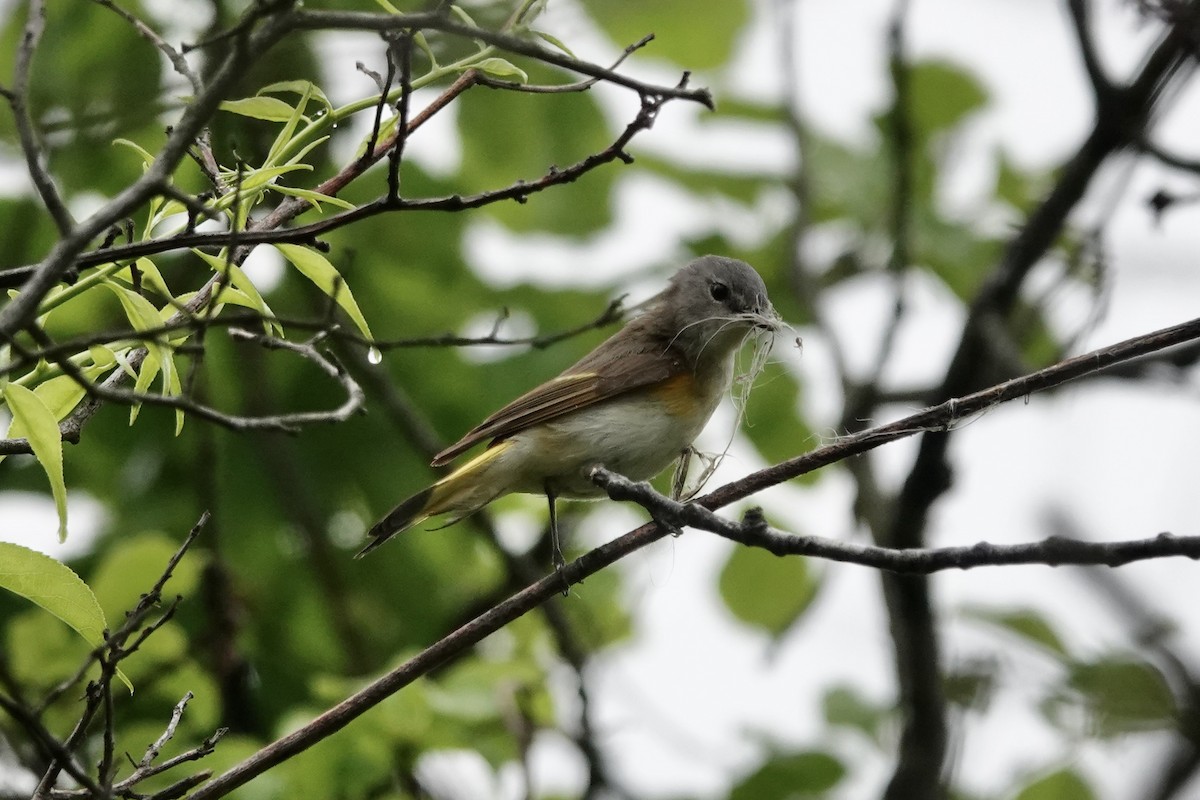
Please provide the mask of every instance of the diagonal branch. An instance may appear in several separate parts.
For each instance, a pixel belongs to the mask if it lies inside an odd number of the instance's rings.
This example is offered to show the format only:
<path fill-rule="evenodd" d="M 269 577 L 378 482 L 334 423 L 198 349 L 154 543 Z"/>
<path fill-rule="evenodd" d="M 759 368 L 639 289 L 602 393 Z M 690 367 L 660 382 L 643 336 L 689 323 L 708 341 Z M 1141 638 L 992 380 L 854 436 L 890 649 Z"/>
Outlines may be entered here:
<path fill-rule="evenodd" d="M 33 57 L 45 26 L 46 16 L 44 0 L 31 0 L 28 9 L 28 17 L 17 53 L 14 71 L 14 84 L 11 92 L 6 94 L 13 112 L 15 125 L 28 171 L 35 188 L 61 234 L 66 235 L 70 233 L 75 223 L 46 167 L 46 155 L 37 135 L 28 105 L 30 76 Z"/>
<path fill-rule="evenodd" d="M 277 765 L 339 731 L 362 714 L 422 676 L 560 593 L 565 582 L 572 585 L 669 534 L 669 526 L 649 523 L 600 546 L 489 609 L 300 728 L 272 742 L 191 794 L 192 800 L 213 800 L 224 796 Z M 751 495 L 760 490 L 893 441 L 931 429 L 947 429 L 967 417 L 1000 403 L 1053 387 L 1135 357 L 1200 337 L 1200 318 L 1173 327 L 1156 331 L 1068 360 L 1047 369 L 933 407 L 896 422 L 846 437 L 842 440 L 725 485 L 690 504 L 711 511 Z M 1200 556 L 1200 538 L 1165 537 L 1154 547 L 1195 557 Z M 1065 563 L 1051 545 L 1048 552 L 1060 563 Z M 1133 552 L 1122 556 L 1137 555 L 1137 548 L 1147 545 L 1129 545 Z M 949 562 L 942 569 L 953 567 Z"/>

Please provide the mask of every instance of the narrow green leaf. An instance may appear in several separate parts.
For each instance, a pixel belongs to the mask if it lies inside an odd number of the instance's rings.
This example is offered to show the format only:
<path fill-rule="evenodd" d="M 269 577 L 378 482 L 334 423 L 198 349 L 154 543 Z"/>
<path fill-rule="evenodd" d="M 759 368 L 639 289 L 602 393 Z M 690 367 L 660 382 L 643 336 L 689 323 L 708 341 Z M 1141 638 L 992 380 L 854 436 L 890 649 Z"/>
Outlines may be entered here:
<path fill-rule="evenodd" d="M 439 64 L 436 57 L 425 36 L 421 31 L 414 34 L 413 40 L 424 53 L 430 62 L 431 70 L 435 70 L 439 68 Z M 386 3 L 386 0 L 375 0 L 382 4 Z"/>
<path fill-rule="evenodd" d="M 528 75 L 522 70 L 503 58 L 491 57 L 474 64 L 474 68 L 492 76 L 503 79 L 513 79 L 517 82 L 523 84 L 528 82 Z"/>
<path fill-rule="evenodd" d="M 365 337 L 372 338 L 369 327 L 347 285 L 331 262 L 315 250 L 297 245 L 277 244 L 276 249 L 304 275 L 326 294 L 332 297 L 347 314 Z"/>
<path fill-rule="evenodd" d="M 282 194 L 299 197 L 310 202 L 316 210 L 320 210 L 322 203 L 327 203 L 348 210 L 356 208 L 354 204 L 336 197 L 311 190 L 281 185 L 273 185 L 272 190 Z"/>
<path fill-rule="evenodd" d="M 329 140 L 330 136 L 321 136 L 309 142 L 300 150 L 285 162 L 286 165 L 297 165 L 314 149 Z M 311 169 L 311 165 L 303 165 L 303 168 Z"/>
<path fill-rule="evenodd" d="M 138 372 L 134 387 L 135 393 L 144 394 L 149 390 L 160 371 L 162 362 L 157 348 L 149 348 Z M 130 408 L 130 423 L 131 427 L 136 421 L 141 409 L 141 403 L 134 403 Z"/>
<path fill-rule="evenodd" d="M 332 105 L 326 95 L 316 84 L 306 80 L 290 80 L 273 83 L 263 87 L 258 91 L 257 95 L 285 92 L 293 93 L 314 98 L 327 108 L 331 109 Z"/>
<path fill-rule="evenodd" d="M 558 38 L 546 32 L 538 30 L 533 30 L 532 33 L 545 41 L 572 58 L 575 58 L 574 53 Z"/>
<path fill-rule="evenodd" d="M 449 10 L 454 16 L 458 17 L 460 22 L 471 27 L 478 27 L 478 26 L 474 19 L 469 15 L 467 11 L 457 4 L 451 4 Z"/>
<path fill-rule="evenodd" d="M 312 84 L 308 84 L 308 88 L 303 91 L 293 113 L 287 120 L 269 149 L 265 165 L 274 164 L 284 149 L 291 140 L 301 120 L 310 98 Z"/>
<path fill-rule="evenodd" d="M 220 105 L 220 110 L 262 120 L 278 122 L 285 122 L 290 119 L 294 112 L 294 108 L 287 103 L 277 98 L 266 96 L 257 96 L 230 101 L 223 101 Z"/>
<path fill-rule="evenodd" d="M 145 149 L 136 143 L 130 140 L 122 138 L 118 138 L 112 141 L 114 145 L 125 147 L 130 149 L 137 153 L 143 160 L 144 166 L 148 167 L 155 161 L 154 156 Z"/>
<path fill-rule="evenodd" d="M 258 312 L 266 319 L 275 318 L 273 313 L 253 283 L 239 267 L 227 261 L 227 255 L 225 249 L 213 256 L 200 250 L 192 250 L 192 252 L 206 262 L 215 272 L 227 274 L 230 285 L 242 294 L 237 297 L 230 296 L 230 302 L 246 305 L 242 300 L 249 301 L 248 307 Z M 265 326 L 269 330 L 273 329 L 281 333 L 281 327 L 276 323 L 266 322 Z M 218 296 L 221 300 L 225 300 L 225 292 L 223 289 Z"/>
<path fill-rule="evenodd" d="M 287 164 L 285 165 L 265 167 L 244 172 L 241 176 L 239 197 L 244 198 L 270 184 L 278 177 L 284 174 L 296 171 L 312 171 L 311 165 L 303 164 Z M 226 209 L 234 204 L 235 198 L 230 194 L 226 194 L 215 206 L 222 210 Z M 238 175 L 228 172 L 225 176 L 230 183 L 236 182 Z"/>
<path fill-rule="evenodd" d="M 35 457 L 41 465 L 49 480 L 56 507 L 59 522 L 58 533 L 59 541 L 65 541 L 67 534 L 67 511 L 61 435 L 55 415 L 33 391 L 15 383 L 10 383 L 5 389 L 4 395 L 13 417 L 13 424 L 19 424 L 24 432 Z"/>
<path fill-rule="evenodd" d="M 162 396 L 181 394 L 179 380 L 174 367 L 173 350 L 162 342 L 146 340 L 147 353 L 135 383 L 135 392 L 144 393 L 149 390 L 155 377 L 162 372 Z M 119 298 L 132 326 L 140 332 L 162 326 L 164 314 L 174 313 L 168 308 L 161 312 L 150 302 L 139 294 L 113 282 L 105 283 Z M 134 404 L 130 410 L 130 424 L 134 424 L 139 414 L 141 404 Z M 177 434 L 182 426 L 182 410 L 177 410 Z"/>

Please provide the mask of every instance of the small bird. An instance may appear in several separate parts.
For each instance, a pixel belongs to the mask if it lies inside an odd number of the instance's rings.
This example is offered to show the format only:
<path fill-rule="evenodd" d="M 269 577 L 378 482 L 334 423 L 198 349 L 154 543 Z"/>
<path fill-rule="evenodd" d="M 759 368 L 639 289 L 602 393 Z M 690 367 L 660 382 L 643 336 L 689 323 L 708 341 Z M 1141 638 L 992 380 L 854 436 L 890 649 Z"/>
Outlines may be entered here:
<path fill-rule="evenodd" d="M 546 495 L 549 505 L 555 568 L 564 566 L 557 531 L 556 498 L 587 499 L 605 495 L 586 475 L 597 464 L 634 480 L 646 480 L 658 474 L 689 448 L 731 386 L 735 351 L 755 332 L 776 332 L 782 327 L 759 274 L 745 262 L 711 254 L 691 261 L 672 277 L 667 288 L 648 303 L 645 311 L 567 370 L 501 408 L 433 459 L 432 466 L 443 466 L 478 443 L 490 442 L 484 451 L 433 484 L 405 500 L 367 532 L 371 540 L 356 557 L 361 557 L 395 535 L 435 515 L 452 514 L 446 526 L 472 514 L 501 496 L 515 492 Z"/>

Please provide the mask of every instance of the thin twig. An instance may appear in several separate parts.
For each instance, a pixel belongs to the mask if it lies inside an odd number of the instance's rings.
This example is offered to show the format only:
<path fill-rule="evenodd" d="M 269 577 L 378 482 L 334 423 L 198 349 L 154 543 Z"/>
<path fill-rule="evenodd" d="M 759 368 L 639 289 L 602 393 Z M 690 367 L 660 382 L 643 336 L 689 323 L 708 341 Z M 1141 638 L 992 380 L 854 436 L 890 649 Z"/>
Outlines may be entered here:
<path fill-rule="evenodd" d="M 400 198 L 400 169 L 407 140 L 412 88 L 412 33 L 407 31 L 402 33 L 389 49 L 389 77 L 397 65 L 400 73 L 400 89 L 401 93 L 397 109 L 399 117 L 396 128 L 397 135 L 388 156 L 387 187 L 387 196 L 392 202 Z"/>
<path fill-rule="evenodd" d="M 177 50 L 164 40 L 158 33 L 133 14 L 117 5 L 113 0 L 92 0 L 98 4 L 111 10 L 131 25 L 138 34 L 158 49 L 167 59 L 178 74 L 189 82 L 194 92 L 198 94 L 203 90 L 203 84 L 198 75 L 192 70 L 185 57 Z"/>
<path fill-rule="evenodd" d="M 710 109 L 716 108 L 709 89 L 688 89 L 684 83 L 672 88 L 652 85 L 599 65 L 578 59 L 515 36 L 461 23 L 446 16 L 435 15 L 428 19 L 414 19 L 419 15 L 400 15 L 366 12 L 317 10 L 305 8 L 292 12 L 290 22 L 298 29 L 329 30 L 333 29 L 387 31 L 425 29 L 434 30 L 469 39 L 476 39 L 505 51 L 529 57 L 545 63 L 631 89 L 641 94 L 654 94 L 663 99 L 677 98 L 700 103 Z"/>
<path fill-rule="evenodd" d="M 46 18 L 44 0 L 30 0 L 27 20 L 23 32 L 15 63 L 13 89 L 6 96 L 13 110 L 14 120 L 26 166 L 34 186 L 60 233 L 65 236 L 71 233 L 76 224 L 46 166 L 46 155 L 35 129 L 28 105 L 30 76 L 33 58 L 45 27 Z"/>
<path fill-rule="evenodd" d="M 1178 536 L 1164 532 L 1150 538 L 1110 542 L 1098 542 L 1053 535 L 1034 542 L 1015 544 L 976 543 L 970 546 L 898 549 L 782 532 L 771 528 L 766 522 L 760 509 L 749 509 L 740 523 L 721 517 L 699 503 L 681 503 L 659 493 L 647 482 L 636 482 L 596 466 L 589 474 L 615 500 L 631 500 L 644 507 L 658 524 L 678 528 L 686 526 L 708 531 L 742 544 L 765 549 L 777 556 L 799 555 L 855 564 L 894 573 L 927 575 L 939 571 L 1010 565 L 1099 565 L 1117 567 L 1136 561 L 1169 557 L 1200 559 L 1200 536 Z"/>
<path fill-rule="evenodd" d="M 539 85 L 527 84 L 499 79 L 487 75 L 481 74 L 477 80 L 478 84 L 485 87 L 519 92 L 545 94 L 573 93 L 586 91 L 601 80 L 598 76 L 567 84 Z M 627 46 L 622 53 L 607 69 L 615 70 L 632 54 L 652 41 L 656 37 L 652 33 L 646 35 L 636 42 Z"/>

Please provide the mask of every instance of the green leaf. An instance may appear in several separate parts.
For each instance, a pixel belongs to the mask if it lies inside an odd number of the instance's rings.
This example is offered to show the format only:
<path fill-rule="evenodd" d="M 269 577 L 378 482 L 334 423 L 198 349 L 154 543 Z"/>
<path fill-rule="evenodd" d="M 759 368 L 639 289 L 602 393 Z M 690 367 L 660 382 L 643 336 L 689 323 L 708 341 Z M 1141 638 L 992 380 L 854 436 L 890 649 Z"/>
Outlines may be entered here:
<path fill-rule="evenodd" d="M 332 105 L 325 94 L 316 84 L 306 80 L 290 80 L 273 83 L 263 87 L 257 92 L 259 96 L 272 93 L 290 92 L 303 96 L 309 96 L 317 100 L 328 109 L 332 109 Z"/>
<path fill-rule="evenodd" d="M 113 144 L 131 149 L 135 152 L 142 158 L 145 167 L 149 167 L 154 162 L 155 157 L 145 149 L 136 143 L 130 140 L 122 138 L 113 139 Z"/>
<path fill-rule="evenodd" d="M 241 99 L 221 102 L 220 110 L 244 116 L 268 121 L 285 122 L 291 118 L 295 110 L 291 105 L 277 98 L 266 96 L 257 96 Z"/>
<path fill-rule="evenodd" d="M 609 124 L 590 92 L 551 96 L 519 93 L 487 92 L 466 94 L 459 101 L 459 128 L 462 138 L 462 176 L 472 176 L 462 191 L 505 187 L 520 181 L 533 181 L 548 173 L 551 167 L 566 167 L 610 146 Z M 607 163 L 585 174 L 579 180 L 531 193 L 525 203 L 513 201 L 488 205 L 485 212 L 515 231 L 540 230 L 582 236 L 598 231 L 610 222 L 612 211 L 608 197 L 619 167 Z M 530 80 L 536 83 L 554 81 L 558 76 L 544 69 L 530 65 Z"/>
<path fill-rule="evenodd" d="M 56 507 L 59 522 L 58 533 L 59 541 L 65 541 L 67 534 L 66 486 L 63 471 L 63 459 L 61 434 L 54 413 L 33 391 L 15 383 L 5 386 L 4 397 L 14 418 L 8 435 L 12 436 L 12 427 L 19 425 L 29 443 L 35 457 L 41 465 L 49 480 Z"/>
<path fill-rule="evenodd" d="M 28 600 L 52 614 L 74 630 L 94 648 L 104 644 L 104 632 L 108 626 L 105 616 L 93 592 L 79 576 L 67 566 L 48 556 L 20 545 L 0 542 L 0 587 Z"/>
<path fill-rule="evenodd" d="M 138 331 L 145 331 L 160 327 L 162 322 L 158 309 L 143 296 L 116 283 L 105 282 L 119 299 L 132 327 Z"/>
<path fill-rule="evenodd" d="M 512 79 L 521 84 L 528 83 L 528 76 L 526 72 L 503 58 L 491 57 L 474 64 L 474 68 L 494 77 L 505 79 Z"/>
<path fill-rule="evenodd" d="M 948 671 L 943 678 L 944 694 L 947 702 L 964 708 L 981 712 L 985 710 L 993 695 L 997 679 L 997 669 L 992 665 L 982 662 L 968 662 L 962 666 Z"/>
<path fill-rule="evenodd" d="M 155 377 L 162 372 L 162 396 L 181 394 L 182 389 L 175 366 L 173 349 L 159 341 L 144 341 L 148 353 L 143 362 L 134 387 L 135 392 L 144 393 L 150 388 Z M 162 326 L 164 314 L 173 314 L 173 309 L 165 308 L 162 313 L 150 302 L 139 294 L 113 282 L 105 283 L 119 298 L 132 326 L 140 331 L 153 329 Z M 176 434 L 183 428 L 183 409 L 176 409 Z M 133 404 L 130 410 L 130 425 L 134 424 L 139 414 L 140 404 Z"/>
<path fill-rule="evenodd" d="M 969 608 L 964 610 L 964 614 L 969 618 L 981 621 L 1001 628 L 1060 657 L 1067 658 L 1069 654 L 1061 639 L 1051 625 L 1040 613 L 1033 609 L 992 610 L 981 608 Z"/>
<path fill-rule="evenodd" d="M 693 70 L 723 67 L 732 54 L 740 33 L 750 18 L 748 4 L 743 0 L 660 0 L 648 3 L 641 0 L 584 0 L 584 6 L 593 20 L 619 48 L 623 48 L 652 33 L 658 37 L 640 51 L 640 55 L 668 59 L 681 67 Z"/>
<path fill-rule="evenodd" d="M 265 165 L 271 165 L 277 162 L 280 155 L 291 140 L 299 123 L 304 119 L 303 114 L 311 96 L 312 84 L 307 82 L 300 82 L 307 84 L 301 94 L 300 100 L 295 107 L 294 111 L 280 130 L 269 150 Z"/>
<path fill-rule="evenodd" d="M 800 411 L 800 384 L 781 364 L 769 364 L 755 382 L 748 397 L 742 429 L 766 460 L 773 463 L 792 457 L 795 453 L 816 443 L 811 433 L 802 423 Z M 787 347 L 790 340 L 780 336 L 776 347 Z M 749 363 L 750 354 L 748 349 L 743 355 L 744 363 Z M 810 481 L 818 479 L 817 473 L 804 478 Z M 780 431 L 788 431 L 787 435 L 780 435 Z"/>
<path fill-rule="evenodd" d="M 932 60 L 919 63 L 911 67 L 909 74 L 909 83 L 911 102 L 907 111 L 918 133 L 927 137 L 960 124 L 966 116 L 984 106 L 988 98 L 986 91 L 975 78 L 956 65 L 945 61 Z"/>
<path fill-rule="evenodd" d="M 808 559 L 796 556 L 778 557 L 760 548 L 745 546 L 736 546 L 720 575 L 719 582 L 720 593 L 730 611 L 741 621 L 762 629 L 774 636 L 782 634 L 805 612 L 815 597 L 820 583 L 810 572 Z"/>
<path fill-rule="evenodd" d="M 891 171 L 883 148 L 853 149 L 845 144 L 810 132 L 806 140 L 805 153 L 811 199 L 808 211 L 813 223 L 850 219 L 867 229 L 881 228 L 887 224 L 891 210 L 889 203 Z"/>
<path fill-rule="evenodd" d="M 303 164 L 286 164 L 284 165 L 264 167 L 247 171 L 242 174 L 239 189 L 238 196 L 244 198 L 265 186 L 272 184 L 275 179 L 284 174 L 296 171 L 312 171 L 311 165 Z M 229 208 L 236 202 L 232 194 L 227 194 L 214 205 L 223 210 Z M 236 182 L 238 178 L 237 173 L 229 172 L 224 176 L 231 184 Z"/>
<path fill-rule="evenodd" d="M 349 210 L 356 208 L 354 204 L 336 197 L 312 190 L 275 184 L 271 186 L 271 190 L 285 195 L 298 197 L 309 201 L 315 209 L 320 210 L 322 203 L 328 203 L 337 207 Z"/>
<path fill-rule="evenodd" d="M 887 710 L 865 699 L 857 690 L 847 686 L 838 686 L 827 691 L 823 699 L 823 707 L 826 720 L 832 725 L 852 728 L 861 731 L 873 740 L 879 741 L 879 727 L 887 716 Z"/>
<path fill-rule="evenodd" d="M 758 198 L 766 189 L 780 187 L 779 177 L 767 174 L 755 174 L 682 165 L 647 154 L 638 153 L 637 162 L 641 167 L 650 169 L 672 180 L 684 188 L 697 195 L 723 195 L 748 205 Z"/>
<path fill-rule="evenodd" d="M 1175 699 L 1162 674 L 1150 664 L 1119 656 L 1111 659 L 1073 665 L 1068 680 L 1068 685 L 1083 695 L 1096 735 L 1113 736 L 1133 732 L 1171 727 L 1178 716 Z"/>
<path fill-rule="evenodd" d="M 347 314 L 366 338 L 372 338 L 369 327 L 347 285 L 331 262 L 315 250 L 297 245 L 277 244 L 276 249 L 304 275 L 327 295 L 333 298 Z"/>
<path fill-rule="evenodd" d="M 92 577 L 92 587 L 100 607 L 115 618 L 135 607 L 143 593 L 160 578 L 166 565 L 179 547 L 178 543 L 161 533 L 137 533 L 112 543 L 104 550 Z M 200 578 L 205 567 L 202 555 L 193 551 L 177 565 L 164 591 L 167 597 L 178 595 L 189 597 L 198 591 Z"/>
<path fill-rule="evenodd" d="M 531 30 L 533 34 L 542 39 L 570 57 L 575 58 L 574 53 L 557 37 L 544 31 L 536 30 Z"/>
<path fill-rule="evenodd" d="M 33 390 L 35 394 L 45 405 L 57 421 L 61 421 L 65 417 L 74 409 L 86 394 L 85 388 L 72 376 L 68 375 L 61 375 L 37 385 Z M 12 428 L 19 427 L 15 425 L 10 428 L 9 436 L 19 435 L 23 437 L 24 433 L 18 433 L 14 434 Z"/>
<path fill-rule="evenodd" d="M 1095 794 L 1079 774 L 1072 770 L 1063 769 L 1041 778 L 1029 784 L 1017 795 L 1016 800 L 1095 800 Z"/>
<path fill-rule="evenodd" d="M 145 394 L 149 390 L 162 368 L 162 360 L 159 355 L 157 348 L 149 348 L 143 360 L 134 385 L 134 392 L 138 394 Z M 131 426 L 136 422 L 141 410 L 141 403 L 133 403 L 130 408 L 130 417 L 129 422 Z"/>
<path fill-rule="evenodd" d="M 845 776 L 845 768 L 839 760 L 824 752 L 810 751 L 783 756 L 776 756 L 767 761 L 762 767 L 735 786 L 729 796 L 729 800 L 798 800 L 823 796 L 839 784 Z"/>
<path fill-rule="evenodd" d="M 226 274 L 230 285 L 242 294 L 237 297 L 231 295 L 230 301 L 242 305 L 246 305 L 246 300 L 250 303 L 249 307 L 256 311 L 266 320 L 273 319 L 275 315 L 262 297 L 257 288 L 241 268 L 227 260 L 227 251 L 223 250 L 215 256 L 193 248 L 192 252 L 203 260 L 216 272 Z M 281 331 L 281 327 L 276 323 L 266 321 L 265 325 L 268 330 Z M 221 290 L 217 296 L 224 302 L 225 292 Z"/>

